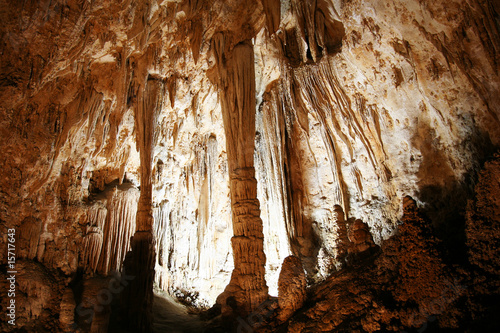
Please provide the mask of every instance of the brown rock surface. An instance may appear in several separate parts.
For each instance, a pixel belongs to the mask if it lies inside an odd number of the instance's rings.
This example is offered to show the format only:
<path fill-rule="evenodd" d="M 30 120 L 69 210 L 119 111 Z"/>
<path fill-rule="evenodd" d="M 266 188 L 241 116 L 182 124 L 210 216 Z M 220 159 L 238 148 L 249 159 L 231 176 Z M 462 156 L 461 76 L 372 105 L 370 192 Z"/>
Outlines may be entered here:
<path fill-rule="evenodd" d="M 492 286 L 498 293 L 500 286 L 500 259 L 500 187 L 500 156 L 496 155 L 494 160 L 486 163 L 484 169 L 480 174 L 478 183 L 475 190 L 476 194 L 475 200 L 470 202 L 467 211 L 466 234 L 470 262 L 488 275 Z"/>
<path fill-rule="evenodd" d="M 333 330 L 343 332 L 360 330 L 368 332 L 383 331 L 399 331 L 420 328 L 429 320 L 448 311 L 454 307 L 453 303 L 463 294 L 463 289 L 446 270 L 435 248 L 435 241 L 428 228 L 428 221 L 422 218 L 413 199 L 407 197 L 404 201 L 404 213 L 397 233 L 382 246 L 382 253 L 365 259 L 363 263 L 339 271 L 311 290 L 312 302 L 295 317 L 290 321 L 289 332 L 328 332 Z"/>
<path fill-rule="evenodd" d="M 305 273 L 299 258 L 292 256 L 288 256 L 284 261 L 281 270 L 278 282 L 278 304 L 279 308 L 278 313 L 278 320 L 281 322 L 285 321 L 290 318 L 293 313 L 302 307 L 304 302 L 306 299 L 306 291 L 307 283 Z"/>
<path fill-rule="evenodd" d="M 350 243 L 347 252 L 351 259 L 359 256 L 365 253 L 370 252 L 370 250 L 374 251 L 378 246 L 374 243 L 373 238 L 370 232 L 368 225 L 357 218 L 349 227 L 348 236 Z"/>
<path fill-rule="evenodd" d="M 139 287 L 128 290 L 130 312 L 137 328 L 148 328 L 153 282 L 197 308 L 211 307 L 219 295 L 234 297 L 237 310 L 250 315 L 268 295 L 278 296 L 281 265 L 290 255 L 300 258 L 309 284 L 325 283 L 325 289 L 313 287 L 311 299 L 318 303 L 293 317 L 289 330 L 311 330 L 321 317 L 321 329 L 396 330 L 421 327 L 427 317 L 440 317 L 431 323 L 455 328 L 457 318 L 474 323 L 497 299 L 498 253 L 496 162 L 491 161 L 477 180 L 482 165 L 500 145 L 500 70 L 499 6 L 492 0 L 349 0 L 182 0 L 150 1 L 70 0 L 0 1 L 0 228 L 16 230 L 16 257 L 19 263 L 19 329 L 54 332 L 72 325 L 71 310 L 93 295 L 78 289 L 122 272 L 126 255 Z M 7 259 L 7 233 L 0 238 L 0 266 L 4 275 Z M 81 330 L 106 329 L 108 312 Z M 457 286 L 455 276 L 469 289 L 466 297 Z M 432 223 L 423 222 L 420 211 L 426 212 Z M 358 256 L 349 262 L 349 252 Z M 415 202 L 402 199 L 409 194 Z"/>

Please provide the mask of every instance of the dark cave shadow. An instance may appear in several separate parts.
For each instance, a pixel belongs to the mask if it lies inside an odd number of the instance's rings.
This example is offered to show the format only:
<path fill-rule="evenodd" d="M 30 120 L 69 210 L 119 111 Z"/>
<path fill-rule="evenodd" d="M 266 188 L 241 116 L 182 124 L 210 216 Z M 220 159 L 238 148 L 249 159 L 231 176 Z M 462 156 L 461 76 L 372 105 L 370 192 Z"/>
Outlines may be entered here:
<path fill-rule="evenodd" d="M 475 199 L 475 186 L 478 181 L 479 174 L 484 167 L 484 163 L 493 158 L 493 155 L 499 148 L 492 143 L 488 134 L 476 128 L 476 129 L 470 132 L 468 138 L 464 140 L 467 150 L 476 152 L 473 168 L 464 175 L 462 180 L 458 180 L 454 177 L 449 177 L 444 181 L 444 185 L 423 184 L 420 188 L 417 196 L 419 200 L 424 203 L 420 209 L 431 221 L 434 235 L 441 241 L 441 250 L 443 255 L 443 259 L 449 263 L 462 264 L 467 264 L 466 227 L 466 214 L 468 201 Z M 424 156 L 423 166 L 427 160 L 437 159 L 446 160 L 441 151 L 431 151 L 430 155 Z M 449 166 L 444 166 L 443 169 L 452 168 Z M 439 175 L 439 171 L 431 170 L 435 172 Z M 430 174 L 428 169 L 425 174 Z"/>

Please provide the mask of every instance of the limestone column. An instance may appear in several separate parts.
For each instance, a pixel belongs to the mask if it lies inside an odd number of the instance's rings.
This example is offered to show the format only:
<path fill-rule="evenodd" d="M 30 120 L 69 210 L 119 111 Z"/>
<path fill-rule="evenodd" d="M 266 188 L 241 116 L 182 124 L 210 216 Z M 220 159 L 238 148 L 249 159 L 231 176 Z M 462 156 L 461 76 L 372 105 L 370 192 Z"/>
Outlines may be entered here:
<path fill-rule="evenodd" d="M 268 297 L 268 289 L 265 279 L 265 264 L 266 260 L 263 248 L 263 225 L 260 216 L 260 206 L 257 197 L 257 182 L 255 178 L 254 160 L 255 136 L 255 114 L 256 110 L 255 89 L 254 51 L 252 43 L 248 40 L 237 44 L 230 52 L 224 53 L 224 36 L 220 34 L 215 37 L 215 45 L 218 62 L 218 70 L 221 93 L 221 103 L 225 130 L 229 172 L 233 228 L 234 234 L 232 241 L 234 268 L 230 283 L 218 301 L 222 303 L 223 309 L 227 309 L 226 304 L 230 304 L 239 313 L 249 313 Z"/>
<path fill-rule="evenodd" d="M 136 224 L 137 228 L 131 243 L 132 251 L 128 254 L 124 264 L 125 273 L 131 278 L 130 284 L 124 293 L 126 306 L 126 319 L 129 323 L 129 327 L 138 332 L 150 332 L 152 324 L 152 311 L 155 253 L 154 241 L 152 229 L 153 223 L 152 200 L 152 177 L 153 145 L 154 131 L 156 120 L 156 116 L 161 107 L 163 84 L 160 80 L 148 78 L 143 89 L 139 88 L 136 104 L 136 133 L 140 156 L 141 183 Z"/>

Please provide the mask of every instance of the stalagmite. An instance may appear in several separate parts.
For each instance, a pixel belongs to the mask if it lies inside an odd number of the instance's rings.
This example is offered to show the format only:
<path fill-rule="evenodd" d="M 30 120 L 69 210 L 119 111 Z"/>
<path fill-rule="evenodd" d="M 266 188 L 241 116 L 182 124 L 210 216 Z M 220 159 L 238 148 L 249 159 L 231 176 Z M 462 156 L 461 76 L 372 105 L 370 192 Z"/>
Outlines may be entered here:
<path fill-rule="evenodd" d="M 349 248 L 349 253 L 360 253 L 366 251 L 375 245 L 368 226 L 359 219 L 356 219 L 352 224 L 349 229 L 348 235 L 351 245 Z"/>
<path fill-rule="evenodd" d="M 278 301 L 279 309 L 278 320 L 282 322 L 286 321 L 295 311 L 302 307 L 303 304 L 306 299 L 306 291 L 307 283 L 305 273 L 300 259 L 294 256 L 289 256 L 284 260 L 279 277 L 279 290 Z"/>
<path fill-rule="evenodd" d="M 74 323 L 74 319 L 76 304 L 73 291 L 71 288 L 66 288 L 62 297 L 60 305 L 60 312 L 59 321 L 60 327 L 63 332 L 70 332 Z"/>

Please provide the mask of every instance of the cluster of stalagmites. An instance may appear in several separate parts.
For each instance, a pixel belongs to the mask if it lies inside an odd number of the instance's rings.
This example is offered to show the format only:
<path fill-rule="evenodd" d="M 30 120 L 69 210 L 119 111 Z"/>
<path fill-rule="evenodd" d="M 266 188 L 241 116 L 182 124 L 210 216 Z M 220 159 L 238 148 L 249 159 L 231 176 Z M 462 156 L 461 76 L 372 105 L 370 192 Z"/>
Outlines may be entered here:
<path fill-rule="evenodd" d="M 500 156 L 485 164 L 476 187 L 475 198 L 468 203 L 465 229 L 468 252 L 467 262 L 451 265 L 433 232 L 433 228 L 411 197 L 405 197 L 403 201 L 403 214 L 396 234 L 379 247 L 374 244 L 369 227 L 359 219 L 346 218 L 340 206 L 335 206 L 336 222 L 339 226 L 339 257 L 343 262 L 342 266 L 325 281 L 308 287 L 306 275 L 300 257 L 288 256 L 282 264 L 278 285 L 279 297 L 262 300 L 250 313 L 239 309 L 238 293 L 234 293 L 225 300 L 229 310 L 220 319 L 227 321 L 227 327 L 215 320 L 208 325 L 207 332 L 223 332 L 241 329 L 251 329 L 257 332 L 325 332 L 334 331 L 345 332 L 358 331 L 362 332 L 422 330 L 428 327 L 454 329 L 488 329 L 487 304 L 498 300 L 500 293 L 499 232 Z M 29 228 L 20 228 L 19 245 L 23 257 L 18 264 L 20 274 L 18 305 L 23 314 L 17 323 L 29 327 L 52 327 L 54 331 L 105 332 L 112 318 L 112 310 L 126 317 L 129 311 L 142 311 L 141 307 L 152 303 L 147 298 L 134 309 L 117 307 L 116 301 L 122 299 L 135 299 L 147 296 L 150 276 L 140 276 L 145 262 L 151 259 L 154 243 L 149 232 L 137 232 L 129 246 L 129 239 L 109 237 L 110 229 L 128 230 L 135 219 L 138 197 L 138 190 L 127 184 L 108 188 L 89 205 L 80 261 L 85 271 L 66 287 L 57 273 L 46 269 L 40 264 L 33 264 L 26 261 L 34 258 L 36 245 Z M 125 255 L 122 275 L 115 273 L 116 256 Z M 148 327 L 147 322 L 135 322 L 136 327 Z M 143 288 L 128 288 L 134 282 Z M 57 322 L 52 316 L 52 310 L 58 313 Z M 130 246 L 132 251 L 124 254 L 122 250 Z M 248 252 L 242 250 L 241 257 L 245 259 Z M 103 257 L 104 250 L 114 254 Z M 110 295 L 115 301 L 106 301 Z"/>

